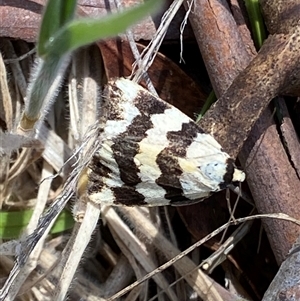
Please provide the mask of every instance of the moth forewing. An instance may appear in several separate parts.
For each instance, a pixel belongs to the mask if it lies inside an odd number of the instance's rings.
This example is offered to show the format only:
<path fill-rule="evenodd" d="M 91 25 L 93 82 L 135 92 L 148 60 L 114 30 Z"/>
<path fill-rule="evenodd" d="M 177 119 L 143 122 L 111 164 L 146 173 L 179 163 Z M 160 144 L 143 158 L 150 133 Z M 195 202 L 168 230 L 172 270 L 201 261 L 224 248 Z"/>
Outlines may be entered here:
<path fill-rule="evenodd" d="M 174 202 L 200 199 L 208 196 L 213 192 L 224 188 L 233 181 L 241 181 L 245 180 L 245 174 L 236 168 L 233 161 L 212 136 L 204 133 L 202 129 L 191 119 L 173 106 L 154 96 L 137 84 L 127 79 L 121 78 L 109 82 L 106 89 L 105 96 L 106 101 L 104 105 L 101 126 L 99 130 L 99 137 L 101 144 L 89 164 L 87 190 L 90 199 L 94 202 L 115 205 L 139 205 L 154 206 L 170 204 Z"/>

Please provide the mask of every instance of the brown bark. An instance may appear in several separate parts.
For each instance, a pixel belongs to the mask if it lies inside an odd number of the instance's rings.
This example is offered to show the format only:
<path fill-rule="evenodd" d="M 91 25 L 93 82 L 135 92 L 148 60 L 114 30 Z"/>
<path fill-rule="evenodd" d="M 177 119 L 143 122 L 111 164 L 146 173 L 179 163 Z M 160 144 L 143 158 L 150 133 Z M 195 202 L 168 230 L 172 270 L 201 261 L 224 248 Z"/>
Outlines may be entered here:
<path fill-rule="evenodd" d="M 284 150 L 274 123 L 270 124 L 271 116 L 266 113 L 256 122 L 271 100 L 280 93 L 286 93 L 294 95 L 299 92 L 300 80 L 300 59 L 299 55 L 300 43 L 300 31 L 299 18 L 297 25 L 280 34 L 275 34 L 267 39 L 259 53 L 244 71 L 237 75 L 251 60 L 251 54 L 241 47 L 242 41 L 225 1 L 205 0 L 198 0 L 190 16 L 191 22 L 201 51 L 217 95 L 222 95 L 218 102 L 207 113 L 200 123 L 204 130 L 214 135 L 228 153 L 235 158 L 251 131 L 250 136 L 241 154 L 242 163 L 246 166 L 247 180 L 259 211 L 264 213 L 273 212 L 283 212 L 300 219 L 300 209 L 297 205 L 300 193 L 300 186 L 299 179 Z M 268 220 L 263 222 L 266 228 L 270 242 L 278 262 L 282 262 L 291 246 L 299 234 L 299 228 L 289 223 Z M 293 12 L 299 16 L 300 5 L 296 5 Z M 265 131 L 264 138 L 259 141 Z M 250 167 L 246 165 L 251 161 Z M 233 80 L 232 85 L 226 90 Z M 281 3 L 281 9 L 285 3 Z M 258 151 L 255 146 L 259 146 Z"/>
<path fill-rule="evenodd" d="M 218 86 L 218 93 L 222 95 L 213 108 L 206 114 L 200 124 L 204 130 L 213 134 L 216 139 L 220 142 L 226 151 L 234 157 L 236 157 L 254 124 L 272 99 L 279 94 L 283 94 L 297 95 L 300 85 L 300 59 L 298 49 L 300 49 L 300 25 L 294 28 L 294 31 L 289 35 L 282 35 L 284 34 L 270 36 L 265 42 L 258 54 L 251 62 L 246 69 L 242 71 L 227 90 Z M 223 66 L 223 73 L 236 73 L 238 70 L 231 70 L 221 61 L 217 62 Z M 222 74 L 220 74 L 214 70 L 213 76 L 222 78 Z M 241 59 L 246 57 L 241 53 Z M 214 59 L 211 55 L 208 59 Z M 222 45 L 218 48 L 222 50 Z"/>
<path fill-rule="evenodd" d="M 255 125 L 248 139 L 245 144 L 240 156 L 241 162 L 247 165 L 246 170 L 248 178 L 248 184 L 257 208 L 260 213 L 271 213 L 282 212 L 299 219 L 300 217 L 299 204 L 299 180 L 294 169 L 290 162 L 280 138 L 276 126 L 272 121 L 272 111 L 266 110 Z M 299 227 L 294 224 L 270 219 L 262 221 L 270 242 L 273 251 L 278 263 L 282 262 L 299 234 Z"/>
<path fill-rule="evenodd" d="M 265 294 L 262 301 L 287 301 L 300 300 L 299 272 L 300 268 L 300 238 L 298 238 L 289 253 L 286 259 L 281 266 L 279 272 L 273 280 Z"/>
<path fill-rule="evenodd" d="M 196 0 L 190 14 L 189 18 L 200 50 L 214 90 L 217 96 L 222 95 L 230 85 L 235 77 L 246 67 L 252 58 L 249 49 L 253 49 L 253 43 L 249 40 L 249 48 L 243 41 L 237 25 L 230 12 L 227 2 L 224 0 L 218 1 Z M 185 8 L 188 6 L 186 1 Z"/>

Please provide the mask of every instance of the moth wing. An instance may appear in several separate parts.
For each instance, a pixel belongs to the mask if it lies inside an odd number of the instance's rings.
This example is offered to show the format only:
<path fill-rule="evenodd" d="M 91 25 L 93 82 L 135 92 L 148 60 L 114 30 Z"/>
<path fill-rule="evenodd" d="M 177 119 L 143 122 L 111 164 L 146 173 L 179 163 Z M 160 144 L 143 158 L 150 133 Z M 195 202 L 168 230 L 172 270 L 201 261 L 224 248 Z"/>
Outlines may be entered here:
<path fill-rule="evenodd" d="M 179 110 L 153 95 L 138 85 L 126 79 L 118 79 L 109 83 L 106 94 L 107 101 L 103 110 L 102 123 L 102 131 L 100 137 L 102 145 L 96 152 L 90 165 L 90 172 L 89 195 L 98 202 L 106 202 L 112 204 L 135 205 L 163 205 L 171 200 L 186 198 L 193 199 L 207 197 L 211 192 L 222 189 L 221 183 L 226 175 L 228 165 L 234 171 L 233 163 L 228 161 L 229 157 L 213 137 L 204 133 L 199 126 Z M 230 175 L 227 180 L 232 181 Z"/>
<path fill-rule="evenodd" d="M 109 140 L 104 140 L 101 147 L 94 155 L 89 170 L 89 178 L 88 191 L 90 199 L 97 203 L 104 203 L 118 205 L 126 205 L 131 206 L 135 205 L 158 206 L 170 204 L 171 199 L 183 201 L 188 200 L 182 194 L 181 186 L 179 182 L 174 181 L 169 188 L 171 192 L 169 197 L 166 200 L 166 189 L 159 185 L 156 180 L 160 177 L 161 172 L 155 161 L 151 159 L 159 146 L 157 145 L 150 145 L 140 152 L 134 157 L 131 156 L 126 152 L 134 150 L 139 147 L 139 144 L 129 137 L 125 139 L 120 139 L 116 142 Z"/>

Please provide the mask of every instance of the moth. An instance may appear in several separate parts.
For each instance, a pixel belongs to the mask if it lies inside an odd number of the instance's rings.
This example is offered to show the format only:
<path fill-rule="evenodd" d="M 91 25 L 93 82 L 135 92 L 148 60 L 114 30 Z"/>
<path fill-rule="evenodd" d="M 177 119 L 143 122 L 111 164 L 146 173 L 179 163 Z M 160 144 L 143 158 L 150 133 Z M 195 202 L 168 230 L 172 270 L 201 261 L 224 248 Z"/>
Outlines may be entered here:
<path fill-rule="evenodd" d="M 136 206 L 134 205 L 147 206 L 175 205 L 192 203 L 207 197 L 212 193 L 223 189 L 233 182 L 242 182 L 245 178 L 244 172 L 236 168 L 234 162 L 211 135 L 207 134 L 191 119 L 175 107 L 160 99 L 130 80 L 121 78 L 109 82 L 104 95 L 105 103 L 102 110 L 98 135 L 100 146 L 95 152 L 86 172 L 87 177 L 86 188 L 89 200 L 99 204 Z"/>

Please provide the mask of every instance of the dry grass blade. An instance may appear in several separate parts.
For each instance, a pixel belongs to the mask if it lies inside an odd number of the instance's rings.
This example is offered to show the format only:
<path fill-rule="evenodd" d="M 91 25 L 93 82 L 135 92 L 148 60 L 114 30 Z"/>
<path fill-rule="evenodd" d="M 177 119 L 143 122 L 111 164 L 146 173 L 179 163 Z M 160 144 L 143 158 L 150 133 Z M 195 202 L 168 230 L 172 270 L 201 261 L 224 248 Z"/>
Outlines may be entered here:
<path fill-rule="evenodd" d="M 0 101 L 2 104 L 4 111 L 4 116 L 2 118 L 6 121 L 8 129 L 12 129 L 13 123 L 13 106 L 11 98 L 9 91 L 9 88 L 7 82 L 7 78 L 6 69 L 3 60 L 2 53 L 0 53 Z"/>
<path fill-rule="evenodd" d="M 175 257 L 181 252 L 169 242 L 145 216 L 139 212 L 138 208 L 124 208 L 126 207 L 120 209 L 122 213 L 127 217 L 134 226 L 134 228 L 154 244 L 154 245 L 159 251 L 163 253 L 166 258 L 170 259 Z M 207 300 L 221 300 L 221 298 L 217 291 L 215 290 L 213 282 L 206 277 L 200 270 L 190 273 L 192 271 L 197 267 L 190 259 L 186 258 L 182 258 L 182 261 L 174 264 L 175 267 L 181 275 L 186 275 L 186 280 L 200 296 L 207 298 Z M 110 213 L 108 208 L 108 210 L 103 211 L 104 216 L 106 216 Z M 140 264 L 144 264 L 144 258 L 141 258 Z M 136 251 L 132 251 L 133 254 L 140 254 Z M 147 271 L 149 268 L 144 267 Z M 111 222 L 114 219 L 110 218 Z"/>
<path fill-rule="evenodd" d="M 230 252 L 243 237 L 249 232 L 252 225 L 252 221 L 249 221 L 239 226 L 230 236 L 225 242 L 221 244 L 219 249 L 201 263 L 201 267 L 210 274 L 212 273 L 213 269 L 214 269 L 224 261 L 226 260 L 228 255 Z"/>
<path fill-rule="evenodd" d="M 14 300 L 17 294 L 23 285 L 30 273 L 36 268 L 37 262 L 43 247 L 44 241 L 46 237 L 47 233 L 45 233 L 43 237 L 39 241 L 33 252 L 31 253 L 27 264 L 24 265 L 17 276 L 14 280 L 13 288 L 7 296 L 7 300 Z M 48 199 L 48 196 L 51 184 L 51 181 L 44 181 L 40 186 L 40 187 L 37 199 L 37 207 L 36 205 L 30 222 L 26 228 L 23 233 L 23 238 L 21 237 L 20 241 L 26 240 L 26 236 L 34 231 L 37 226 L 39 219 L 45 209 L 46 203 Z M 52 169 L 50 165 L 45 161 L 44 166 L 42 173 L 43 178 L 49 177 L 52 173 Z"/>
<path fill-rule="evenodd" d="M 153 62 L 164 37 L 166 34 L 170 24 L 183 2 L 182 0 L 175 0 L 170 6 L 168 10 L 165 13 L 161 20 L 160 26 L 158 28 L 155 35 L 149 44 L 141 54 L 140 58 L 136 61 L 133 67 L 133 78 L 132 76 L 133 81 L 138 82 L 142 79 L 144 73 L 148 70 L 150 66 Z"/>
<path fill-rule="evenodd" d="M 176 262 L 184 258 L 188 254 L 196 248 L 203 244 L 210 239 L 220 233 L 229 226 L 250 221 L 257 219 L 268 219 L 268 218 L 281 220 L 288 221 L 300 226 L 300 221 L 291 217 L 285 214 L 279 213 L 277 214 L 265 214 L 255 215 L 243 218 L 239 218 L 234 221 L 235 222 L 231 221 L 225 224 L 194 244 L 184 251 L 180 253 L 176 249 L 172 248 L 173 252 L 179 255 L 173 255 L 172 259 L 171 259 L 150 273 L 149 273 L 121 291 L 108 299 L 107 301 L 112 301 L 128 292 L 145 281 L 151 278 L 155 275 L 161 272 L 171 266 Z M 193 281 L 196 279 L 191 278 L 191 272 L 197 272 L 198 267 L 194 265 L 193 269 L 185 270 L 185 267 L 183 265 L 183 277 L 187 276 L 187 281 L 192 280 L 193 288 L 196 283 Z M 199 280 L 200 287 L 202 287 L 201 282 L 203 283 L 205 287 L 206 287 L 209 282 L 208 277 L 204 273 L 204 278 L 202 273 Z M 212 287 L 223 290 L 215 281 Z M 228 301 L 232 300 L 232 295 L 227 295 Z M 219 298 L 218 292 L 214 297 Z M 142 223 L 139 222 L 136 226 L 140 226 Z M 206 291 L 200 291 L 200 294 L 202 294 Z M 145 233 L 147 237 L 150 234 Z M 240 300 L 245 300 L 240 297 L 239 301 Z M 210 296 L 213 298 L 214 294 Z M 202 279 L 206 281 L 202 282 Z M 179 270 L 181 269 L 179 265 Z M 211 292 L 208 290 L 209 294 Z M 207 295 L 204 297 L 207 298 Z"/>
<path fill-rule="evenodd" d="M 78 231 L 73 231 L 73 235 L 69 241 L 61 260 L 59 264 L 63 269 L 59 276 L 58 281 L 58 285 L 52 300 L 57 301 L 64 300 L 75 273 L 79 264 L 82 259 L 83 254 L 91 238 L 93 232 L 96 226 L 100 213 L 100 208 L 98 208 L 94 205 L 88 201 L 84 217 L 79 226 Z"/>
<path fill-rule="evenodd" d="M 125 244 L 130 251 L 130 252 L 144 269 L 148 273 L 156 268 L 157 265 L 153 261 L 146 248 L 144 243 L 141 242 L 132 232 L 111 207 L 103 208 L 102 213 L 103 217 L 107 220 L 108 225 L 112 228 L 123 244 Z M 167 293 L 171 300 L 177 300 L 177 298 L 173 291 L 168 289 L 169 285 L 165 278 L 159 274 L 154 277 L 154 281 Z M 125 215 L 132 223 L 131 216 L 136 214 L 143 219 L 146 220 L 145 216 L 140 214 L 138 209 L 134 208 L 129 208 L 133 210 L 131 210 L 130 216 L 128 216 L 126 211 Z M 147 238 L 152 242 L 155 237 L 151 236 Z M 139 225 L 133 224 L 135 229 L 139 229 L 140 231 Z M 151 222 L 148 219 L 148 223 L 153 226 Z M 120 209 L 121 213 L 124 210 Z M 157 232 L 156 227 L 154 232 Z M 154 233 L 149 233 L 150 235 Z M 144 231 L 141 232 L 144 234 Z"/>
<path fill-rule="evenodd" d="M 12 59 L 12 61 L 10 60 L 10 65 L 12 72 L 12 73 L 17 84 L 20 92 L 23 98 L 26 96 L 26 92 L 27 86 L 26 78 L 22 70 L 20 63 L 17 59 L 18 57 L 15 52 L 14 48 L 12 44 L 8 39 L 4 39 L 2 42 L 3 51 L 10 54 L 10 58 Z"/>

